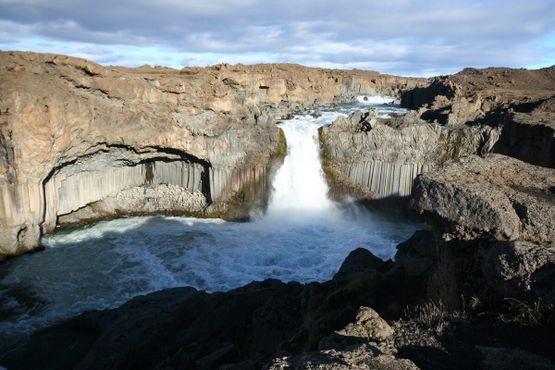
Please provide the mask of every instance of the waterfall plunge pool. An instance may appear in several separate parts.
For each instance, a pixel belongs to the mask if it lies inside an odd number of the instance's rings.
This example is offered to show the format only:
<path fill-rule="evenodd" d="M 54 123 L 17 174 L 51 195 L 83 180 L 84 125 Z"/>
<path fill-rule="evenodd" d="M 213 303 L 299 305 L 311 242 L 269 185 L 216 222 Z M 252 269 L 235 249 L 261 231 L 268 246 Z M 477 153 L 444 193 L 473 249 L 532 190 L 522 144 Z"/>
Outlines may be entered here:
<path fill-rule="evenodd" d="M 260 279 L 275 278 L 284 281 L 324 281 L 331 278 L 350 251 L 363 246 L 382 259 L 393 258 L 396 245 L 410 237 L 414 231 L 425 226 L 406 220 L 390 220 L 369 212 L 336 205 L 327 198 L 328 189 L 321 167 L 317 137 L 318 127 L 331 124 L 336 117 L 361 109 L 376 107 L 381 115 L 404 112 L 381 97 L 361 98 L 357 103 L 323 111 L 318 119 L 308 115 L 297 116 L 280 124 L 286 137 L 289 152 L 273 180 L 273 192 L 266 213 L 246 223 L 227 222 L 219 219 L 200 219 L 181 217 L 132 217 L 100 222 L 76 230 L 64 231 L 42 238 L 46 250 L 5 261 L 0 268 L 0 336 L 8 343 L 39 328 L 88 310 L 115 307 L 136 296 L 171 287 L 188 286 L 211 292 L 229 290 Z"/>

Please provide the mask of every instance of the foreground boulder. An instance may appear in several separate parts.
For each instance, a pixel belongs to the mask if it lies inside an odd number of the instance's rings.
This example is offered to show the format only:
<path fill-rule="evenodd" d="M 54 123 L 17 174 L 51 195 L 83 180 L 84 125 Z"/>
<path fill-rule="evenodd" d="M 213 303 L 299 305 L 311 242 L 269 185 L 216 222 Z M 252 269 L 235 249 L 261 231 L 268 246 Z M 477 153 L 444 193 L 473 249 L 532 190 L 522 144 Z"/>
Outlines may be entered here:
<path fill-rule="evenodd" d="M 303 353 L 296 356 L 280 356 L 272 360 L 264 369 L 273 370 L 300 369 L 384 369 L 414 370 L 419 368 L 413 362 L 407 359 L 400 359 L 395 356 L 397 352 L 393 344 L 393 338 L 394 330 L 379 316 L 377 312 L 367 307 L 360 307 L 355 321 L 321 340 L 318 351 Z"/>
<path fill-rule="evenodd" d="M 455 237 L 462 239 L 486 238 L 498 240 L 523 240 L 551 245 L 555 243 L 555 192 L 553 188 L 555 181 L 555 170 L 534 166 L 506 156 L 492 154 L 485 157 L 473 156 L 459 159 L 437 171 L 420 176 L 415 183 L 415 192 L 413 198 L 413 206 L 418 210 L 437 217 L 444 230 L 448 230 Z"/>
<path fill-rule="evenodd" d="M 536 304 L 540 298 L 544 302 L 555 302 L 555 297 L 553 289 L 555 245 L 555 170 L 531 165 L 506 156 L 491 154 L 483 158 L 475 156 L 460 159 L 448 164 L 442 169 L 419 176 L 415 182 L 415 190 L 412 200 L 413 207 L 428 216 L 436 231 L 438 246 L 438 257 L 436 291 L 444 301 L 456 306 L 461 303 L 461 296 L 479 298 L 482 302 L 497 305 L 500 301 L 508 299 L 524 300 L 530 304 Z"/>
<path fill-rule="evenodd" d="M 229 292 L 209 294 L 189 288 L 169 289 L 135 298 L 118 308 L 111 310 L 88 312 L 38 332 L 14 348 L 0 348 L 5 353 L 0 358 L 0 364 L 11 369 L 152 369 L 183 368 L 214 369 L 222 367 L 242 369 L 259 369 L 278 352 L 290 356 L 318 350 L 324 337 L 332 336 L 327 345 L 332 345 L 337 338 L 344 338 L 347 342 L 340 341 L 335 348 L 339 351 L 346 349 L 353 338 L 362 346 L 345 355 L 374 363 L 395 364 L 394 351 L 391 347 L 392 329 L 376 312 L 368 308 L 357 312 L 360 306 L 373 305 L 385 313 L 397 315 L 406 305 L 424 297 L 424 291 L 415 289 L 409 294 L 402 294 L 397 284 L 407 286 L 407 282 L 391 264 L 381 261 L 366 250 L 358 249 L 349 257 L 341 268 L 342 274 L 328 282 L 303 285 L 298 283 L 284 283 L 274 280 L 253 283 Z"/>

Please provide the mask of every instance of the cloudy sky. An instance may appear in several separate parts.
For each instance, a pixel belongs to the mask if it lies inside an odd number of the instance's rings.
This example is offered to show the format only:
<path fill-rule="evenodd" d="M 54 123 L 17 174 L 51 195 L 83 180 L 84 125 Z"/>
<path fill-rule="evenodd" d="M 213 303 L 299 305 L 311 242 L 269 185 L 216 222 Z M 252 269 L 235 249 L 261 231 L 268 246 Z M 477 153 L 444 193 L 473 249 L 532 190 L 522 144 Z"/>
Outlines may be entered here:
<path fill-rule="evenodd" d="M 135 66 L 146 64 L 179 67 L 190 65 L 206 65 L 224 62 L 238 63 L 284 62 L 326 67 L 370 69 L 386 73 L 425 76 L 455 72 L 467 66 L 479 67 L 500 66 L 537 68 L 555 64 L 555 0 L 494 0 L 472 1 L 430 0 L 296 0 L 292 1 L 248 0 L 99 0 L 0 0 L 0 50 L 25 50 L 66 54 L 88 58 L 102 64 Z"/>

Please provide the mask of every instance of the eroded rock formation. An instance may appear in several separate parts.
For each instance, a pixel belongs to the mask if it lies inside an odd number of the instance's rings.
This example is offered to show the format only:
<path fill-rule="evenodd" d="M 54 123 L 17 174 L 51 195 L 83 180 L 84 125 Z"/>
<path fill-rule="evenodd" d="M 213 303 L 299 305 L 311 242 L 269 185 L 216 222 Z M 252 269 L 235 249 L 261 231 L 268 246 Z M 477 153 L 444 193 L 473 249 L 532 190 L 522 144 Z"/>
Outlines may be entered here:
<path fill-rule="evenodd" d="M 84 60 L 64 56 L 0 52 L 0 239 L 0 256 L 17 254 L 38 247 L 41 233 L 52 231 L 56 225 L 118 215 L 163 212 L 242 218 L 255 206 L 262 205 L 268 192 L 268 180 L 275 162 L 284 154 L 284 137 L 274 124 L 279 117 L 319 104 L 347 102 L 362 93 L 398 94 L 400 90 L 423 84 L 423 80 L 387 76 L 372 72 L 311 69 L 295 65 L 217 66 L 206 68 L 173 69 L 144 67 L 133 69 L 100 66 Z"/>
<path fill-rule="evenodd" d="M 489 304 L 498 304 L 501 299 L 515 299 L 531 302 L 541 301 L 548 304 L 555 303 L 555 292 L 552 287 L 555 270 L 555 194 L 553 186 L 555 182 L 555 170 L 533 165 L 508 157 L 496 154 L 491 154 L 483 158 L 472 156 L 454 161 L 436 171 L 419 176 L 415 182 L 415 190 L 412 201 L 414 208 L 428 216 L 437 234 L 438 264 L 436 292 L 444 301 L 454 305 L 459 304 L 462 296 L 474 296 Z"/>
<path fill-rule="evenodd" d="M 405 91 L 402 95 L 401 106 L 417 110 L 420 117 L 430 122 L 437 122 L 441 124 L 456 125 L 467 123 L 478 123 L 502 127 L 501 137 L 493 151 L 508 155 L 541 166 L 555 167 L 555 116 L 554 112 L 555 84 L 555 66 L 538 70 L 510 69 L 504 68 L 466 69 L 454 75 L 433 78 L 429 86 Z"/>
<path fill-rule="evenodd" d="M 467 68 L 457 74 L 432 78 L 428 86 L 405 91 L 401 96 L 401 105 L 406 108 L 413 109 L 422 109 L 423 118 L 429 120 L 435 120 L 443 124 L 458 124 L 475 121 L 480 118 L 485 118 L 492 112 L 512 108 L 516 110 L 529 110 L 536 105 L 540 104 L 544 99 L 551 98 L 555 93 L 555 67 L 536 70 L 515 69 L 503 68 L 491 68 L 481 69 Z"/>
<path fill-rule="evenodd" d="M 413 114 L 392 118 L 379 118 L 374 110 L 367 113 L 357 112 L 346 118 L 340 117 L 331 126 L 322 128 L 320 132 L 324 169 L 330 182 L 332 192 L 337 197 L 353 194 L 364 197 L 381 198 L 392 196 L 408 197 L 411 193 L 413 181 L 418 174 L 428 171 L 439 166 L 448 160 L 477 153 L 488 153 L 499 137 L 499 130 L 486 126 L 463 126 L 449 127 L 423 121 Z"/>
<path fill-rule="evenodd" d="M 555 168 L 555 114 L 553 109 L 555 96 L 555 66 L 535 71 L 494 68 L 480 70 L 466 69 L 458 74 L 433 78 L 427 86 L 402 91 L 401 106 L 415 110 L 404 117 L 381 119 L 369 114 L 356 113 L 347 119 L 341 118 L 328 128 L 322 129 L 321 137 L 325 168 L 334 196 L 349 194 L 361 198 L 380 198 L 392 196 L 410 196 L 413 179 L 419 174 L 437 168 L 446 161 L 474 154 L 483 155 L 489 152 L 505 154 L 533 164 Z"/>

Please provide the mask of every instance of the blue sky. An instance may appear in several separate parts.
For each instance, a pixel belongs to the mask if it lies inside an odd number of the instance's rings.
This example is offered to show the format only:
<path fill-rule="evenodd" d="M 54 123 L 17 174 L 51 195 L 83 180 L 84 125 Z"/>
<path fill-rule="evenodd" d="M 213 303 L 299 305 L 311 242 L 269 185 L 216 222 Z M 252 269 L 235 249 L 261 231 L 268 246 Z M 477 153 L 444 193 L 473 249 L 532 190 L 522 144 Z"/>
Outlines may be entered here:
<path fill-rule="evenodd" d="M 325 67 L 370 69 L 393 74 L 423 76 L 452 73 L 469 66 L 474 67 L 498 66 L 539 68 L 555 64 L 555 4 L 553 0 L 502 1 L 498 0 L 468 1 L 430 0 L 426 1 L 388 0 L 377 1 L 325 0 L 268 1 L 262 0 L 141 0 L 131 1 L 117 0 L 75 1 L 53 0 L 0 0 L 0 50 L 24 50 L 65 54 L 83 57 L 104 64 L 135 66 L 146 64 L 171 66 L 178 68 L 190 65 L 207 65 L 219 63 L 256 63 L 283 62 Z"/>

